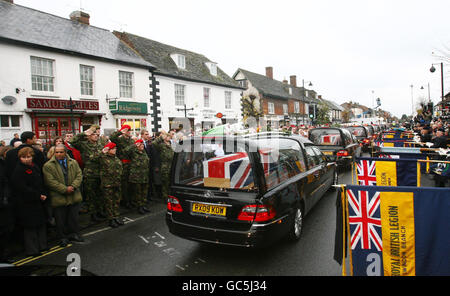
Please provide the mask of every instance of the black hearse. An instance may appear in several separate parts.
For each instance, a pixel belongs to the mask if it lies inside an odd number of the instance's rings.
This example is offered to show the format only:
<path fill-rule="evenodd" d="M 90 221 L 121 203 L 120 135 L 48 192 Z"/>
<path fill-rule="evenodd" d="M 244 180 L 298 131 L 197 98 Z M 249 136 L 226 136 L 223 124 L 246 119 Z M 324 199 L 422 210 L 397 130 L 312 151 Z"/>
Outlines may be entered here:
<path fill-rule="evenodd" d="M 373 135 L 369 128 L 365 126 L 350 126 L 345 128 L 351 132 L 358 140 L 361 143 L 363 152 L 367 152 L 369 151 L 371 146 L 372 146 L 372 137 Z"/>
<path fill-rule="evenodd" d="M 249 247 L 266 246 L 284 237 L 296 240 L 300 238 L 304 217 L 337 179 L 336 164 L 328 159 L 312 142 L 301 136 L 274 135 L 269 133 L 265 135 L 210 137 L 193 137 L 182 142 L 177 146 L 171 169 L 171 186 L 167 206 L 166 222 L 172 234 L 188 239 L 203 242 Z"/>
<path fill-rule="evenodd" d="M 337 162 L 338 167 L 343 167 L 347 168 L 351 166 L 351 164 L 355 157 L 360 157 L 361 153 L 361 148 L 357 139 L 351 135 L 349 131 L 343 128 L 332 128 L 325 127 L 321 128 L 317 128 L 309 130 L 308 135 L 309 140 L 319 147 L 322 152 Z"/>

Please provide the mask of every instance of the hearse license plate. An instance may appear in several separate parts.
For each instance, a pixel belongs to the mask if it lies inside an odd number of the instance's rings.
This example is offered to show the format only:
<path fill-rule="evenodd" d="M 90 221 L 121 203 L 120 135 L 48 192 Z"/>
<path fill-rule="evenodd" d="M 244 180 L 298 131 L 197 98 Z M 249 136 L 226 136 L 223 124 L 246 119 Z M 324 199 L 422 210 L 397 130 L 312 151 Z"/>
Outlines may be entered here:
<path fill-rule="evenodd" d="M 328 155 L 333 155 L 333 152 L 329 151 L 323 151 L 323 154 Z"/>
<path fill-rule="evenodd" d="M 222 216 L 226 216 L 226 208 L 225 206 L 213 205 L 209 204 L 193 203 L 192 206 L 192 212 L 194 213 L 212 215 Z"/>

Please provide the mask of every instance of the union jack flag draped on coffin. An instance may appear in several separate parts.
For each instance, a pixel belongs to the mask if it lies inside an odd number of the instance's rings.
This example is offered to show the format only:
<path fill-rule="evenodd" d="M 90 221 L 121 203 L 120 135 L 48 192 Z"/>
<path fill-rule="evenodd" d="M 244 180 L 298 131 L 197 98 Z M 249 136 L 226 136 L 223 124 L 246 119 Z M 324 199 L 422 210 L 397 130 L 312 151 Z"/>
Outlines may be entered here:
<path fill-rule="evenodd" d="M 247 153 L 243 152 L 239 152 L 223 156 L 215 157 L 203 162 L 204 182 L 204 186 L 208 187 L 231 188 L 248 188 L 254 186 L 254 180 L 251 165 Z"/>
<path fill-rule="evenodd" d="M 330 134 L 328 135 L 322 135 L 321 138 L 321 144 L 326 145 L 339 145 L 340 139 L 340 135 L 336 134 Z"/>
<path fill-rule="evenodd" d="M 450 237 L 448 229 L 448 217 L 450 210 L 450 189 L 446 188 L 363 186 L 346 185 L 347 204 L 343 206 L 348 209 L 349 244 L 352 258 L 353 275 L 359 276 L 372 275 L 399 276 L 427 276 L 431 275 L 450 276 Z"/>
<path fill-rule="evenodd" d="M 372 185 L 383 186 L 420 186 L 420 170 L 417 169 L 417 160 L 413 159 L 400 159 L 378 158 L 355 158 L 356 168 L 356 172 L 358 184 L 366 186 Z"/>

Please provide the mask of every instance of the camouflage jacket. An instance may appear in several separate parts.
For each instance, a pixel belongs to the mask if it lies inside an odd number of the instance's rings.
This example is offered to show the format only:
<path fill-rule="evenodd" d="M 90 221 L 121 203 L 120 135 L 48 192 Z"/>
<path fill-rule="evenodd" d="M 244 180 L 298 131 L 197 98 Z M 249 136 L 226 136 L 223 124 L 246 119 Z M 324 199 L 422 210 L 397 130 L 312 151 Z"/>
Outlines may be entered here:
<path fill-rule="evenodd" d="M 89 178 L 89 177 L 94 178 L 99 178 L 99 157 L 103 148 L 105 144 L 103 140 L 99 140 L 95 143 L 90 141 L 84 132 L 79 134 L 75 135 L 70 143 L 73 147 L 80 151 L 83 163 L 84 163 L 83 176 Z"/>
<path fill-rule="evenodd" d="M 159 153 L 160 158 L 161 162 L 161 170 L 170 170 L 174 153 L 172 149 L 171 145 L 166 145 L 162 139 L 163 138 L 157 138 L 153 143 L 153 144 L 155 148 Z"/>
<path fill-rule="evenodd" d="M 121 183 L 121 178 L 123 170 L 122 163 L 119 158 L 115 156 L 107 154 L 101 153 L 100 158 L 100 171 L 101 187 L 120 187 Z"/>
<path fill-rule="evenodd" d="M 126 136 L 120 136 L 123 134 L 119 131 L 115 131 L 117 132 L 112 133 L 110 137 L 111 142 L 115 143 L 117 146 L 117 154 L 116 152 L 117 157 L 121 160 L 126 159 L 131 160 L 132 156 L 132 150 L 129 149 L 130 146 L 134 146 L 135 145 L 133 139 L 125 137 Z"/>
<path fill-rule="evenodd" d="M 135 147 L 132 151 L 132 155 L 131 160 L 129 177 L 128 181 L 132 183 L 148 183 L 149 179 L 149 159 L 145 151 L 140 151 Z"/>

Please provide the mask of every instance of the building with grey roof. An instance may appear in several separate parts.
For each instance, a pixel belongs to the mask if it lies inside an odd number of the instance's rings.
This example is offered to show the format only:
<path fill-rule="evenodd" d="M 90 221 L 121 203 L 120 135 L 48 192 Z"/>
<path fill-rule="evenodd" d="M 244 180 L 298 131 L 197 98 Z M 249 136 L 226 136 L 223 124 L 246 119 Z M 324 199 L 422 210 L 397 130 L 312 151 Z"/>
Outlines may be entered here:
<path fill-rule="evenodd" d="M 0 1 L 0 65 L 0 102 L 1 130 L 0 138 L 5 139 L 11 138 L 14 133 L 29 130 L 34 131 L 39 139 L 48 142 L 56 136 L 71 132 L 81 132 L 92 124 L 99 124 L 103 131 L 109 132 L 124 123 L 130 124 L 134 132 L 138 132 L 150 123 L 150 87 L 149 78 L 156 67 L 143 59 L 135 51 L 115 37 L 113 33 L 107 30 L 90 25 L 90 15 L 81 11 L 76 11 L 66 18 L 15 4 L 11 1 Z"/>
<path fill-rule="evenodd" d="M 242 118 L 240 104 L 241 93 L 244 89 L 234 80 L 221 70 L 217 63 L 201 54 L 169 45 L 140 36 L 125 32 L 113 32 L 116 36 L 141 56 L 146 61 L 156 66 L 152 79 L 157 87 L 152 92 L 153 98 L 152 107 L 160 116 L 158 125 L 165 130 L 182 126 L 186 129 L 186 124 L 198 131 L 226 122 L 231 123 L 239 122 Z M 182 122 L 181 118 L 187 118 L 187 122 Z"/>
<path fill-rule="evenodd" d="M 289 82 L 287 80 L 281 81 L 273 79 L 273 67 L 266 67 L 266 76 L 243 69 L 238 69 L 233 76 L 233 77 L 241 86 L 247 88 L 243 95 L 252 93 L 258 97 L 260 110 L 264 115 L 265 119 L 277 122 L 280 124 L 292 124 L 296 125 L 305 124 L 309 124 L 315 115 L 316 106 L 319 102 L 316 97 L 316 92 L 312 90 L 297 86 L 297 81 L 296 76 L 292 75 Z"/>

